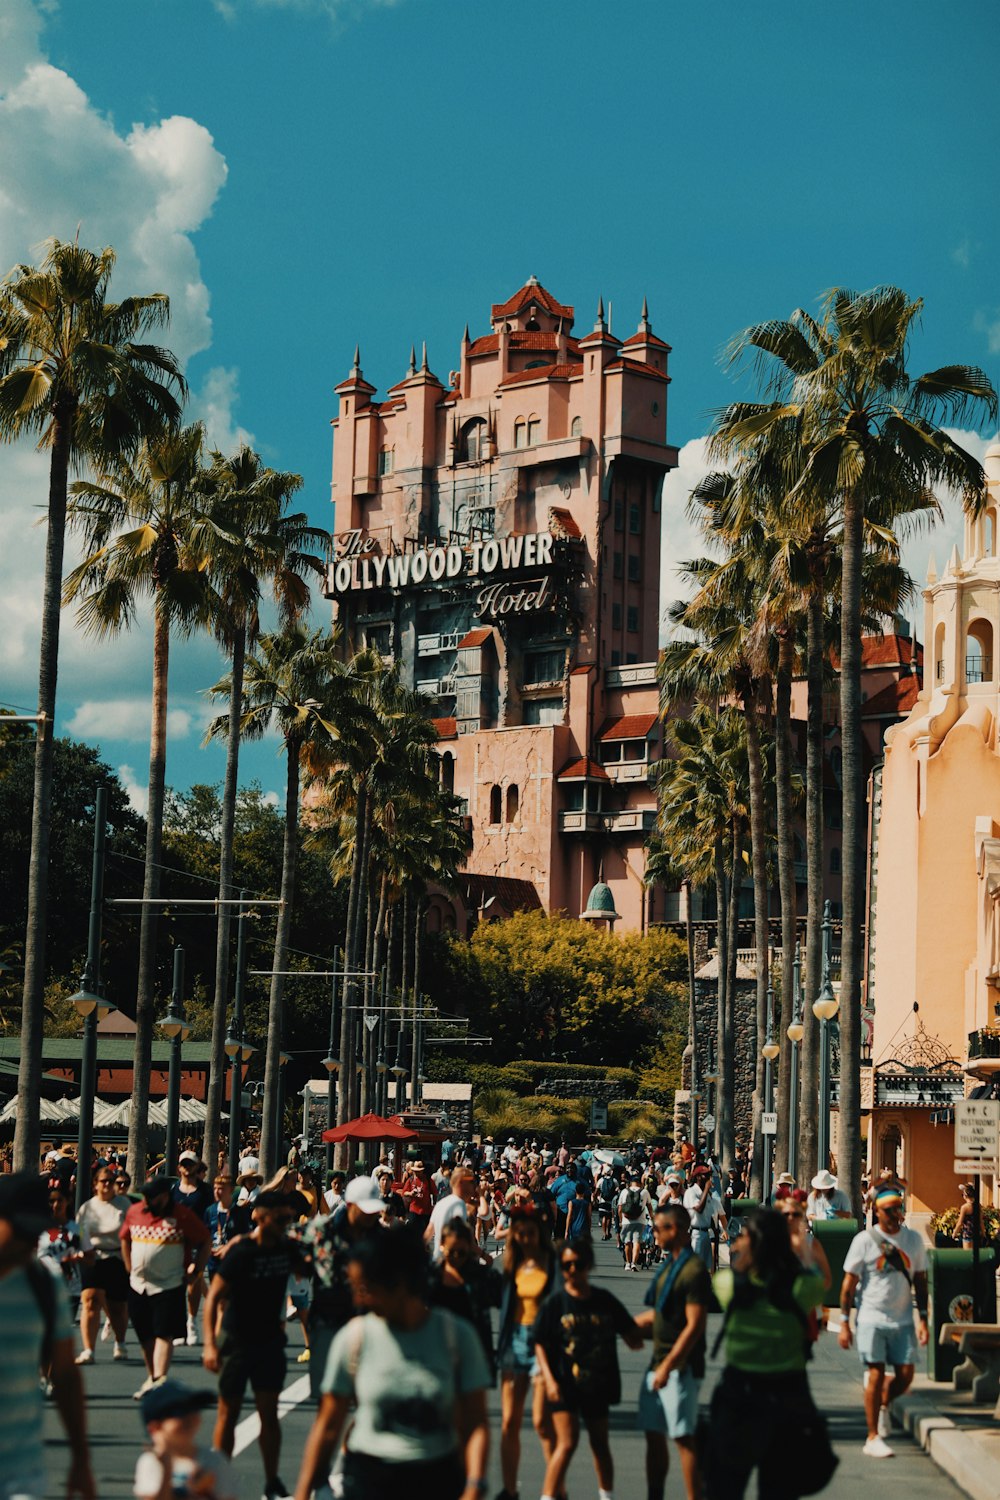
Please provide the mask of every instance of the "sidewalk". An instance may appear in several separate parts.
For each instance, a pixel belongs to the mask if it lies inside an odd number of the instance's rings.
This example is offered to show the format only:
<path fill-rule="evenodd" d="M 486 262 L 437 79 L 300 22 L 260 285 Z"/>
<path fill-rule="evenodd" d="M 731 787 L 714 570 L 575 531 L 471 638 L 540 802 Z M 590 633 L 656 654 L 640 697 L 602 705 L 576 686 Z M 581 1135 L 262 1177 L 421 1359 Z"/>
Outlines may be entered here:
<path fill-rule="evenodd" d="M 995 1500 L 1000 1492 L 1000 1424 L 993 1417 L 995 1403 L 971 1404 L 969 1392 L 957 1392 L 948 1384 L 931 1381 L 927 1376 L 918 1376 L 910 1392 L 897 1404 L 896 1419 L 907 1433 L 925 1450 L 939 1467 L 973 1500 Z"/>

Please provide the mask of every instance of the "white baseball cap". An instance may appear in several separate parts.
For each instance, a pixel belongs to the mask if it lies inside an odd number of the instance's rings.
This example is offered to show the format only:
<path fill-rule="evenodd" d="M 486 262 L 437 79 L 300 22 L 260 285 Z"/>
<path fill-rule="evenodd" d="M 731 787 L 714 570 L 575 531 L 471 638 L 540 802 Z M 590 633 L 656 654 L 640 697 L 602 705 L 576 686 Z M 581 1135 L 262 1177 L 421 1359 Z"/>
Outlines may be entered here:
<path fill-rule="evenodd" d="M 385 1206 L 376 1179 L 370 1176 L 360 1176 L 351 1180 L 345 1191 L 345 1203 L 356 1206 L 365 1214 L 381 1213 Z"/>
<path fill-rule="evenodd" d="M 182 1151 L 178 1158 L 178 1162 L 190 1161 L 197 1162 L 199 1159 L 193 1151 L 189 1150 Z"/>

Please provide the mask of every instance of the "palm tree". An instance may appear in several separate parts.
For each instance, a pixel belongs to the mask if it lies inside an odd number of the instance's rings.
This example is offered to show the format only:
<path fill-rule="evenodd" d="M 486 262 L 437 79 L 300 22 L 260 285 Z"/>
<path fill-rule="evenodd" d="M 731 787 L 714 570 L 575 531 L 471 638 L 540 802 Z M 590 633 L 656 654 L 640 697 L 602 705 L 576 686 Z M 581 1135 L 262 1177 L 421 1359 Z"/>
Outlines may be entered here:
<path fill-rule="evenodd" d="M 144 441 L 134 463 L 110 464 L 99 482 L 75 482 L 68 520 L 83 532 L 88 555 L 66 580 L 64 600 L 80 600 L 78 616 L 86 632 L 101 637 L 113 636 L 132 625 L 140 597 L 150 596 L 153 608 L 152 708 L 145 863 L 137 986 L 133 1108 L 129 1132 L 128 1157 L 133 1174 L 142 1173 L 145 1164 L 150 1063 L 154 1020 L 159 897 L 161 882 L 170 639 L 173 632 L 187 633 L 210 622 L 218 610 L 218 597 L 212 583 L 212 549 L 219 544 L 219 531 L 196 502 L 204 432 L 199 423 Z"/>
<path fill-rule="evenodd" d="M 70 468 L 89 457 L 121 457 L 133 454 L 143 438 L 178 421 L 185 383 L 172 353 L 142 340 L 169 317 L 169 299 L 163 294 L 127 298 L 117 304 L 107 300 L 116 254 L 109 247 L 97 252 L 53 239 L 48 242 L 40 267 L 20 264 L 0 284 L 0 440 L 13 441 L 32 433 L 50 453 L 47 528 L 39 668 L 38 712 L 42 716 L 36 742 L 24 968 L 17 1121 L 14 1144 L 15 1169 L 35 1168 L 41 1135 L 37 1107 L 41 1078 L 51 793 L 64 542 Z"/>
<path fill-rule="evenodd" d="M 286 759 L 286 784 L 281 889 L 276 925 L 268 1012 L 261 1147 L 262 1172 L 270 1176 L 279 1164 L 281 1124 L 277 1114 L 285 979 L 297 871 L 301 770 L 310 765 L 311 757 L 323 758 L 340 737 L 339 724 L 345 717 L 346 678 L 333 633 L 308 630 L 299 622 L 279 632 L 260 635 L 255 651 L 246 655 L 239 733 L 247 739 L 260 739 L 272 725 L 280 732 Z M 209 731 L 213 738 L 229 734 L 229 714 L 216 718 Z M 232 699 L 233 681 L 226 677 L 210 690 L 214 696 Z"/>
<path fill-rule="evenodd" d="M 302 485 L 301 475 L 268 469 L 255 451 L 245 443 L 229 458 L 215 451 L 205 478 L 206 506 L 221 528 L 215 569 L 221 612 L 214 624 L 215 633 L 230 656 L 229 718 L 226 739 L 226 764 L 221 805 L 219 899 L 211 1053 L 206 1105 L 204 1157 L 209 1164 L 216 1159 L 225 1081 L 225 1041 L 229 987 L 231 908 L 227 903 L 233 896 L 234 831 L 237 794 L 244 665 L 247 648 L 253 649 L 260 634 L 260 605 L 262 589 L 267 585 L 277 607 L 280 628 L 293 623 L 310 607 L 310 592 L 304 573 L 323 574 L 323 560 L 313 552 L 302 549 L 326 542 L 328 534 L 310 525 L 304 513 L 288 514 L 289 499 Z"/>
<path fill-rule="evenodd" d="M 860 1015 L 863 951 L 866 819 L 861 723 L 862 580 L 866 522 L 888 499 L 905 509 L 909 499 L 922 500 L 937 486 L 959 491 L 967 508 L 977 512 L 986 502 L 986 481 L 981 465 L 937 424 L 996 419 L 997 397 L 987 376 L 976 367 L 954 364 L 914 377 L 906 370 L 910 337 L 923 305 L 895 287 L 880 287 L 860 294 L 836 287 L 824 299 L 820 323 L 800 308 L 787 321 L 774 320 L 745 329 L 731 344 L 733 362 L 749 356 L 763 379 L 766 402 L 729 406 L 717 426 L 724 443 L 774 440 L 779 462 L 785 448 L 783 428 L 787 418 L 799 420 L 804 458 L 790 473 L 790 485 L 823 499 L 829 511 L 840 515 L 842 551 L 840 670 L 840 707 L 843 765 L 843 926 L 841 960 L 841 1046 L 839 1176 L 860 1210 Z"/>

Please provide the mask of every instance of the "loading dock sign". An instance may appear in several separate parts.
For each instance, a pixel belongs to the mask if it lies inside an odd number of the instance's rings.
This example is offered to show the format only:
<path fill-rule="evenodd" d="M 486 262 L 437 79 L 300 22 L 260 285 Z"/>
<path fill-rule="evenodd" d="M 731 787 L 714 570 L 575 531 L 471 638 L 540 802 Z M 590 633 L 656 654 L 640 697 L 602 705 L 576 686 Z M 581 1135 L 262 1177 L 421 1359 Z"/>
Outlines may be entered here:
<path fill-rule="evenodd" d="M 962 1159 L 966 1165 L 971 1162 L 982 1163 L 982 1170 L 992 1170 L 997 1157 L 1000 1143 L 1000 1101 L 991 1099 L 959 1100 L 955 1104 L 955 1133 L 954 1152 L 956 1159 Z"/>

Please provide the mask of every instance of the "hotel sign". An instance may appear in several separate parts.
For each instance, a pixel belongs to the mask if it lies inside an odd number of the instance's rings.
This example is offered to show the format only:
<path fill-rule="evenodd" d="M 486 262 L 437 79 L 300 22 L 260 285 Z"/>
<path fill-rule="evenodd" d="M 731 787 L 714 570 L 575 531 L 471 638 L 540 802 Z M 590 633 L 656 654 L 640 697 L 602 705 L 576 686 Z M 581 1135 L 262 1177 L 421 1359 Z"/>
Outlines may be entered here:
<path fill-rule="evenodd" d="M 554 538 L 548 531 L 474 541 L 464 546 L 454 543 L 394 554 L 382 553 L 375 539 L 358 530 L 338 537 L 336 555 L 327 567 L 325 594 L 332 598 L 357 593 L 410 587 L 446 581 L 491 580 L 480 592 L 477 599 L 481 617 L 495 617 L 502 614 L 533 611 L 552 606 L 547 577 L 530 583 L 505 584 L 503 576 L 524 569 L 552 570 Z"/>

